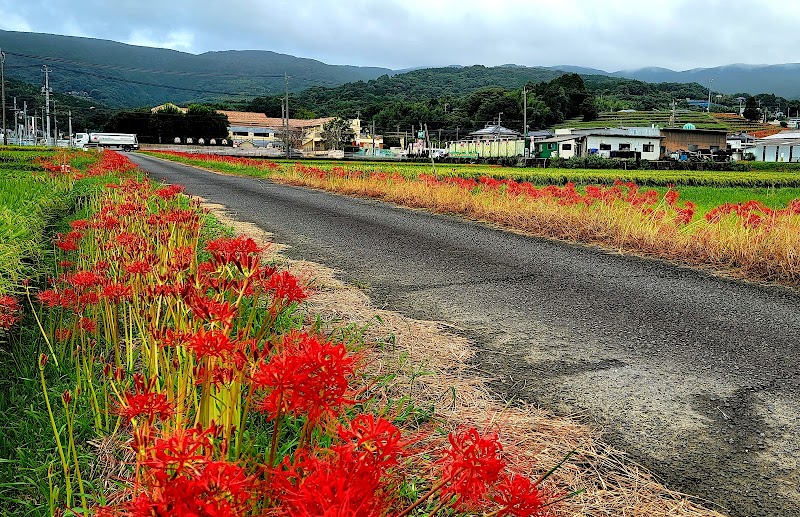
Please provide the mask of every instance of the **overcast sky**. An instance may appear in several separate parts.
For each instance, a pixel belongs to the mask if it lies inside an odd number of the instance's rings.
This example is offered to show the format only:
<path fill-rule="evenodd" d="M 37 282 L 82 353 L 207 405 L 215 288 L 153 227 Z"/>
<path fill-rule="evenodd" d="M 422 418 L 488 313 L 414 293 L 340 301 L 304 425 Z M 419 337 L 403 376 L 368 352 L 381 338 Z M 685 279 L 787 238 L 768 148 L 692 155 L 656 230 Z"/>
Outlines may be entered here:
<path fill-rule="evenodd" d="M 236 0 L 232 1 L 130 0 L 0 0 L 0 29 L 91 37 L 195 53 L 217 50 L 260 49 L 316 59 L 331 64 L 348 64 L 399 69 L 410 67 L 483 64 L 488 66 L 512 63 L 529 66 L 569 64 L 611 70 L 656 66 L 680 70 L 737 63 L 770 64 L 800 61 L 800 3 L 795 0 L 762 0 L 758 2 L 702 0 L 347 0 Z"/>

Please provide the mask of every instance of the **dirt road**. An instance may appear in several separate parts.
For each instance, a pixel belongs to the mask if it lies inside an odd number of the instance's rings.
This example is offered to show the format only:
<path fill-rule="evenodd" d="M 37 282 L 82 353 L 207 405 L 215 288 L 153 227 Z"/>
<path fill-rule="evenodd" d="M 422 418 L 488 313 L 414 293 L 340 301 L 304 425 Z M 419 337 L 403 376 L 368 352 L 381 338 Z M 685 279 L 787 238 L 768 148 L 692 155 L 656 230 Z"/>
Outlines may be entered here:
<path fill-rule="evenodd" d="M 800 515 L 800 295 L 781 289 L 728 280 L 661 262 L 514 234 L 463 220 L 259 180 L 220 175 L 140 155 L 130 157 L 156 178 L 186 186 L 187 192 L 224 205 L 238 219 L 253 222 L 292 246 L 289 256 L 313 260 L 341 270 L 344 279 L 369 288 L 374 302 L 414 317 L 443 320 L 471 339 L 479 350 L 475 366 L 491 378 L 500 397 L 534 402 L 563 414 L 577 415 L 603 429 L 605 438 L 656 473 L 668 487 L 699 496 L 709 505 L 735 516 Z"/>

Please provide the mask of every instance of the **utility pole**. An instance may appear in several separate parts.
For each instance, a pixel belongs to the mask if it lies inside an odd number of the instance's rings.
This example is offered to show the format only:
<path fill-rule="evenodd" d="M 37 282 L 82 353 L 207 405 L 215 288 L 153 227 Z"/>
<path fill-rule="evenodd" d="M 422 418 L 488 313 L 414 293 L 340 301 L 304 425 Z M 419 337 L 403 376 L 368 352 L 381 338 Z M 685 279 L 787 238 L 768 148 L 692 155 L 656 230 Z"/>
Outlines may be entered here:
<path fill-rule="evenodd" d="M 496 140 L 499 140 L 500 134 L 501 120 L 501 116 L 503 113 L 504 112 L 499 112 L 498 117 L 498 123 L 496 129 Z"/>
<path fill-rule="evenodd" d="M 27 141 L 28 129 L 27 106 L 27 101 L 23 101 L 23 139 Z"/>
<path fill-rule="evenodd" d="M 53 105 L 53 112 L 54 134 L 54 146 L 58 147 L 58 127 L 57 122 L 56 103 L 55 99 L 52 101 Z"/>
<path fill-rule="evenodd" d="M 15 96 L 13 100 L 14 122 L 14 135 L 16 140 L 16 144 L 19 145 L 18 117 L 19 111 L 17 108 L 17 99 Z"/>
<path fill-rule="evenodd" d="M 45 139 L 46 141 L 46 145 L 51 145 L 50 138 L 51 133 L 50 122 L 50 94 L 51 90 L 49 86 L 49 71 L 50 71 L 46 65 L 43 65 L 42 69 L 45 75 L 45 86 L 41 89 L 45 95 L 45 99 L 46 105 L 45 104 L 46 120 L 46 131 L 47 131 Z"/>
<path fill-rule="evenodd" d="M 443 129 L 439 128 L 438 133 L 438 147 L 441 148 L 442 148 L 441 138 L 442 130 Z"/>
<path fill-rule="evenodd" d="M 711 90 L 713 82 L 713 78 L 711 78 L 709 84 L 709 88 L 708 101 L 707 112 L 710 112 L 711 100 Z"/>
<path fill-rule="evenodd" d="M 2 104 L 2 121 L 3 141 L 3 145 L 8 145 L 8 139 L 6 125 L 6 114 L 5 91 L 4 68 L 5 54 L 0 48 L 0 89 L 1 91 L 0 96 Z"/>
<path fill-rule="evenodd" d="M 527 88 L 526 84 L 523 88 L 523 136 L 526 141 L 527 139 L 528 130 L 527 123 Z"/>
<path fill-rule="evenodd" d="M 672 101 L 672 106 L 669 124 L 671 127 L 675 125 L 676 121 L 676 104 L 674 98 Z"/>
<path fill-rule="evenodd" d="M 285 124 L 286 146 L 286 159 L 290 158 L 289 118 L 288 90 L 288 76 L 285 72 L 285 111 L 286 119 Z"/>
<path fill-rule="evenodd" d="M 460 127 L 458 125 L 456 128 L 456 141 L 459 141 L 459 131 Z"/>
<path fill-rule="evenodd" d="M 375 121 L 373 118 L 372 125 L 372 155 L 374 156 L 376 155 L 375 148 Z"/>
<path fill-rule="evenodd" d="M 69 110 L 68 113 L 68 125 L 69 143 L 69 147 L 72 148 L 74 147 L 73 134 L 72 129 L 71 110 Z"/>

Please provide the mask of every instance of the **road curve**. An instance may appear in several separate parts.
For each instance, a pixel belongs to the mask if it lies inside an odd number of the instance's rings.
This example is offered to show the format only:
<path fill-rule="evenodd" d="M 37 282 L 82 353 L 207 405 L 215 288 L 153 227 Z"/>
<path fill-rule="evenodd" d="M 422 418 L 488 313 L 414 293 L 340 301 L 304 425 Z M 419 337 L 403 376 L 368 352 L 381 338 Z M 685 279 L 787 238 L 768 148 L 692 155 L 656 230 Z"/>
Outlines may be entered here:
<path fill-rule="evenodd" d="M 735 516 L 800 516 L 800 295 L 784 289 L 728 280 L 660 261 L 606 253 L 596 249 L 519 235 L 461 219 L 253 179 L 220 175 L 134 153 L 129 157 L 155 178 L 186 186 L 186 192 L 225 205 L 234 217 L 257 224 L 293 248 L 288 253 L 342 270 L 344 279 L 368 285 L 375 303 L 411 316 L 447 321 L 472 339 L 478 351 L 474 366 L 491 378 L 500 397 L 534 402 L 563 414 L 579 414 L 603 430 L 604 438 L 656 473 L 667 486 L 701 497 L 708 505 Z"/>

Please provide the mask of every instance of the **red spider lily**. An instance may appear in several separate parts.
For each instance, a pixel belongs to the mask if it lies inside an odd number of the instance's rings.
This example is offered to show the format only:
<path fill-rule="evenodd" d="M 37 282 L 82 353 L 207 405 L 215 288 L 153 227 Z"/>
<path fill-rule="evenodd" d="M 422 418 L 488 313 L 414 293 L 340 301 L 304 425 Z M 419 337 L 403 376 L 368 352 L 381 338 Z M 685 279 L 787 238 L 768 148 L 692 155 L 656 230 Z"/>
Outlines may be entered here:
<path fill-rule="evenodd" d="M 689 224 L 693 218 L 696 208 L 694 203 L 687 201 L 682 208 L 676 208 L 676 223 L 681 224 Z"/>
<path fill-rule="evenodd" d="M 82 294 L 78 296 L 78 307 L 85 307 L 98 304 L 99 303 L 100 297 L 99 293 L 93 291 L 88 293 Z"/>
<path fill-rule="evenodd" d="M 184 191 L 184 187 L 177 185 L 170 185 L 155 191 L 155 194 L 162 199 L 168 200 L 173 198 Z"/>
<path fill-rule="evenodd" d="M 125 392 L 119 407 L 115 413 L 130 421 L 135 418 L 144 417 L 143 421 L 147 423 L 151 424 L 157 420 L 167 420 L 173 415 L 175 407 L 169 402 L 165 394 L 154 391 L 156 379 L 154 377 L 146 384 L 141 374 L 135 374 L 134 378 L 135 392 Z"/>
<path fill-rule="evenodd" d="M 37 295 L 37 298 L 45 307 L 52 308 L 61 304 L 61 296 L 59 292 L 54 289 L 50 289 L 39 292 Z"/>
<path fill-rule="evenodd" d="M 496 433 L 489 433 L 482 435 L 475 427 L 449 434 L 450 449 L 446 450 L 443 457 L 437 462 L 441 465 L 443 479 L 448 481 L 442 489 L 442 497 L 447 498 L 456 497 L 456 508 L 476 507 L 487 492 L 489 486 L 496 483 L 506 462 L 501 458 L 502 447 Z"/>
<path fill-rule="evenodd" d="M 170 255 L 169 261 L 170 271 L 174 273 L 189 269 L 193 262 L 195 257 L 195 250 L 192 246 L 176 247 Z"/>
<path fill-rule="evenodd" d="M 22 309 L 18 301 L 13 297 L 8 295 L 0 296 L 0 329 L 8 330 L 21 319 L 21 313 Z"/>
<path fill-rule="evenodd" d="M 168 329 L 165 331 L 154 330 L 153 335 L 159 343 L 159 346 L 166 348 L 174 348 L 178 346 L 184 346 L 192 336 L 192 332 L 178 331 L 172 329 Z"/>
<path fill-rule="evenodd" d="M 316 517 L 320 516 L 343 517 L 377 517 L 385 515 L 392 502 L 391 494 L 382 483 L 379 470 L 356 461 L 346 456 L 337 455 L 331 458 L 320 459 L 303 450 L 296 452 L 293 462 L 288 456 L 272 475 L 270 489 L 280 503 L 275 512 L 278 516 L 297 517 Z"/>
<path fill-rule="evenodd" d="M 679 197 L 679 193 L 674 190 L 670 189 L 664 194 L 664 199 L 667 204 L 674 207 Z"/>
<path fill-rule="evenodd" d="M 125 284 L 115 283 L 110 283 L 103 286 L 101 293 L 102 297 L 107 299 L 114 304 L 118 304 L 125 300 L 130 300 L 133 295 L 133 290 L 131 286 Z"/>
<path fill-rule="evenodd" d="M 230 327 L 237 313 L 237 307 L 231 303 L 218 301 L 203 295 L 197 291 L 191 290 L 184 299 L 196 317 L 201 319 L 206 322 L 211 323 L 216 322 L 220 323 L 225 327 Z"/>
<path fill-rule="evenodd" d="M 99 215 L 95 220 L 90 223 L 90 226 L 95 229 L 108 230 L 114 230 L 119 228 L 122 226 L 122 222 L 117 217 L 110 215 Z"/>
<path fill-rule="evenodd" d="M 72 328 L 64 327 L 59 327 L 55 332 L 55 339 L 59 342 L 65 342 L 69 340 L 72 336 L 73 331 Z"/>
<path fill-rule="evenodd" d="M 67 278 L 67 283 L 79 291 L 83 291 L 100 285 L 104 278 L 93 271 L 78 271 Z"/>
<path fill-rule="evenodd" d="M 66 235 L 62 234 L 57 234 L 54 240 L 55 245 L 64 252 L 75 251 L 78 249 L 78 239 L 71 236 L 74 232 L 69 232 L 71 233 Z"/>
<path fill-rule="evenodd" d="M 219 430 L 214 424 L 207 428 L 197 425 L 196 427 L 185 429 L 179 429 L 165 436 L 156 437 L 147 447 L 147 458 L 141 462 L 147 468 L 157 483 L 162 484 L 168 481 L 177 474 L 190 475 L 198 475 L 204 465 L 211 461 L 215 441 L 219 434 Z"/>
<path fill-rule="evenodd" d="M 129 516 L 150 517 L 154 515 L 189 517 L 237 517 L 246 515 L 253 509 L 257 484 L 255 479 L 247 474 L 243 468 L 233 463 L 221 461 L 213 461 L 204 464 L 200 473 L 193 470 L 189 472 L 177 472 L 164 484 L 153 484 L 133 500 L 123 506 Z"/>
<path fill-rule="evenodd" d="M 92 333 L 96 332 L 97 328 L 97 323 L 93 320 L 89 318 L 85 317 L 81 317 L 79 320 L 79 328 L 84 331 L 88 333 Z"/>
<path fill-rule="evenodd" d="M 282 271 L 282 272 L 271 275 L 266 284 L 266 288 L 274 291 L 274 296 L 276 300 L 280 300 L 287 304 L 301 301 L 307 298 L 307 294 L 299 284 L 297 278 L 288 271 Z"/>
<path fill-rule="evenodd" d="M 325 415 L 334 414 L 344 404 L 350 402 L 345 396 L 348 390 L 348 379 L 353 375 L 357 357 L 349 354 L 343 343 L 335 344 L 321 340 L 316 336 L 304 332 L 294 331 L 284 336 L 279 347 L 280 351 L 268 361 L 259 361 L 251 378 L 254 388 L 268 391 L 258 409 L 267 413 L 272 420 L 287 412 L 296 415 L 307 414 L 310 421 L 315 422 Z"/>
<path fill-rule="evenodd" d="M 263 250 L 255 242 L 252 238 L 241 236 L 234 238 L 222 238 L 211 241 L 206 245 L 206 250 L 210 252 L 212 256 L 212 263 L 216 265 L 233 265 L 241 272 L 254 270 L 259 263 L 259 255 Z"/>
<path fill-rule="evenodd" d="M 523 475 L 503 475 L 496 489 L 497 493 L 493 498 L 494 502 L 501 504 L 501 509 L 495 514 L 499 517 L 509 516 L 520 517 L 538 517 L 548 515 L 548 495 L 533 482 Z"/>
<path fill-rule="evenodd" d="M 206 357 L 223 358 L 235 353 L 238 347 L 236 342 L 230 340 L 226 333 L 220 330 L 214 330 L 208 331 L 201 329 L 197 333 L 190 337 L 186 343 L 186 348 L 194 352 L 199 360 Z"/>
<path fill-rule="evenodd" d="M 122 510 L 116 507 L 105 505 L 101 505 L 92 509 L 91 517 L 120 517 L 122 514 Z"/>
<path fill-rule="evenodd" d="M 141 275 L 149 273 L 152 271 L 152 266 L 146 261 L 142 260 L 138 260 L 132 262 L 124 267 L 126 272 L 132 275 Z"/>
<path fill-rule="evenodd" d="M 385 419 L 369 414 L 358 414 L 347 426 L 339 425 L 338 435 L 345 443 L 337 448 L 340 452 L 348 451 L 347 453 L 357 456 L 358 461 L 374 465 L 382 470 L 397 464 L 399 458 L 405 455 L 405 448 L 411 441 L 402 441 L 402 434 L 401 430 Z"/>
<path fill-rule="evenodd" d="M 195 210 L 173 208 L 162 213 L 165 221 L 173 224 L 185 226 L 194 224 L 198 221 L 199 215 Z"/>

